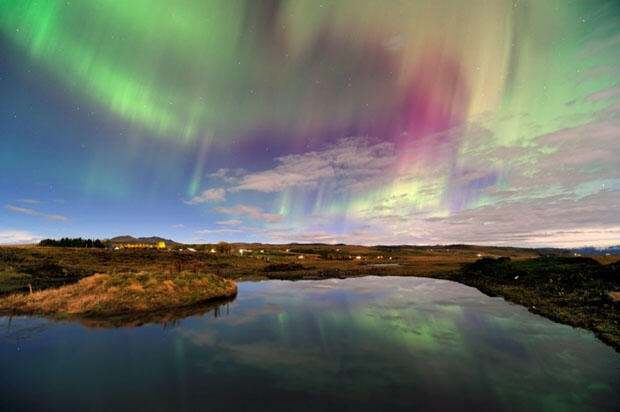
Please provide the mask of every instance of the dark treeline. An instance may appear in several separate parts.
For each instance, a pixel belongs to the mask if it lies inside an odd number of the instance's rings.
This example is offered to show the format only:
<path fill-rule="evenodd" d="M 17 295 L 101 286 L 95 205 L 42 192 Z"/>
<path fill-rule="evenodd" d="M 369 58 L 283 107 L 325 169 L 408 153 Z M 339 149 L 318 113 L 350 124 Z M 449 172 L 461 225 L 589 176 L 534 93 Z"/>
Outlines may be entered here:
<path fill-rule="evenodd" d="M 60 240 L 50 239 L 44 239 L 39 242 L 39 246 L 71 247 L 88 248 L 104 248 L 105 246 L 101 240 L 97 239 L 68 238 L 67 238 L 61 238 Z"/>

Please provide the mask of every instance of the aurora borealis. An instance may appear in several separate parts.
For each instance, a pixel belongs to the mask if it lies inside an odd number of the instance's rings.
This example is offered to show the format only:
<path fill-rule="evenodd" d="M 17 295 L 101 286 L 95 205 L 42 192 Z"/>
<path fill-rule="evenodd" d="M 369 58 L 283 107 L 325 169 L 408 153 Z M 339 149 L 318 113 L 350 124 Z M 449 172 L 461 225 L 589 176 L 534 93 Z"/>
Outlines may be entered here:
<path fill-rule="evenodd" d="M 43 237 L 80 236 L 159 235 L 187 242 L 240 241 L 381 244 L 469 243 L 526 246 L 602 246 L 620 243 L 620 5 L 614 1 L 364 1 L 282 1 L 116 0 L 86 1 L 0 0 L 0 243 L 24 242 Z"/>

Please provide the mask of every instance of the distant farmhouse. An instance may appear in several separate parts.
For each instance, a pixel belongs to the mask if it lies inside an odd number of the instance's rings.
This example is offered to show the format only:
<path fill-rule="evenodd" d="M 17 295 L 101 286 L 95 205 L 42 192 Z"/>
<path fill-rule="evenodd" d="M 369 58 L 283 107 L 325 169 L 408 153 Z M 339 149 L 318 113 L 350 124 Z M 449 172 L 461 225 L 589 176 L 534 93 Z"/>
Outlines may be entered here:
<path fill-rule="evenodd" d="M 139 248 L 162 249 L 166 249 L 166 244 L 164 241 L 160 241 L 155 244 L 141 243 L 124 243 L 116 244 L 114 243 L 112 244 L 115 249 L 126 249 Z"/>
<path fill-rule="evenodd" d="M 109 240 L 109 242 L 112 248 L 117 249 L 133 249 L 137 248 L 144 249 L 152 249 L 165 250 L 167 247 L 176 245 L 176 242 L 158 237 L 151 237 L 147 238 L 145 237 L 135 238 L 131 236 L 119 236 Z"/>

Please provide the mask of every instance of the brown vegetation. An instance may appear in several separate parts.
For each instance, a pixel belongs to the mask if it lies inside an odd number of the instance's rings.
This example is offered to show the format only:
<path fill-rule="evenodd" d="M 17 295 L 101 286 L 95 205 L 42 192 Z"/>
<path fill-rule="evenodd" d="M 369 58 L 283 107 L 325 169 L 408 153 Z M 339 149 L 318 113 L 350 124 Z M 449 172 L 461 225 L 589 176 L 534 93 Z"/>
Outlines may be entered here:
<path fill-rule="evenodd" d="M 211 274 L 200 274 L 184 272 L 171 277 L 163 274 L 132 273 L 116 274 L 98 274 L 82 279 L 77 283 L 55 289 L 50 289 L 29 294 L 14 294 L 0 299 L 0 313 L 9 314 L 46 315 L 58 317 L 101 317 L 153 311 L 182 306 L 188 306 L 220 298 L 229 298 L 236 295 L 237 287 L 234 282 Z"/>
<path fill-rule="evenodd" d="M 96 273 L 176 273 L 182 271 L 197 271 L 205 273 L 216 273 L 231 279 L 320 279 L 328 277 L 344 277 L 374 275 L 413 276 L 430 276 L 447 271 L 458 270 L 461 265 L 475 261 L 480 254 L 494 256 L 511 256 L 514 260 L 539 256 L 539 251 L 524 249 L 462 246 L 442 247 L 380 247 L 313 245 L 292 245 L 228 244 L 222 252 L 212 253 L 193 245 L 198 251 L 160 251 L 152 249 L 123 249 L 119 250 L 84 248 L 39 247 L 0 247 L 0 295 L 28 291 L 30 284 L 35 291 L 71 284 Z M 292 265 L 288 271 L 270 271 L 269 265 Z M 253 250 L 241 256 L 237 253 L 231 253 L 233 247 Z M 346 260 L 331 260 L 331 253 L 347 256 Z M 396 266 L 373 266 L 382 263 L 399 264 Z M 298 255 L 304 255 L 303 266 L 299 264 Z M 348 259 L 349 256 L 361 256 L 361 260 Z"/>

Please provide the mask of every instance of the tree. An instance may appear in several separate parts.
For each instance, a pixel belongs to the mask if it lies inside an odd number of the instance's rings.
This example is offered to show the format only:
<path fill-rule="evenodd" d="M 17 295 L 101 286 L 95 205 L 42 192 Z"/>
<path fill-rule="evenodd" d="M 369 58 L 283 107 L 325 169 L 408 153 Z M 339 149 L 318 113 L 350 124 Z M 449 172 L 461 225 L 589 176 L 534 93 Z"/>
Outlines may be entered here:
<path fill-rule="evenodd" d="M 66 247 L 89 248 L 104 248 L 105 246 L 101 240 L 97 239 L 68 238 L 67 238 L 66 237 L 59 240 L 49 239 L 44 239 L 39 242 L 39 246 Z"/>
<path fill-rule="evenodd" d="M 222 253 L 229 254 L 232 252 L 233 248 L 233 246 L 226 242 L 222 241 L 218 243 L 216 248 L 218 252 Z"/>

